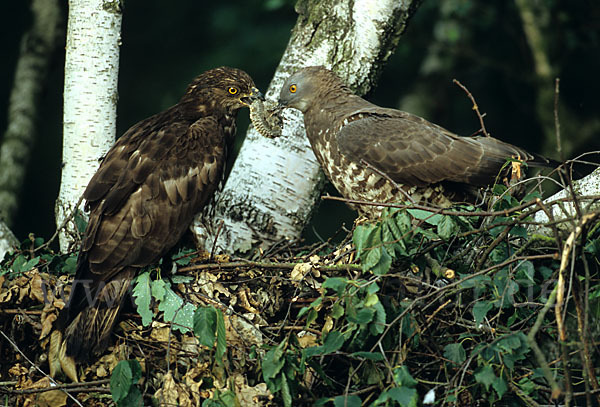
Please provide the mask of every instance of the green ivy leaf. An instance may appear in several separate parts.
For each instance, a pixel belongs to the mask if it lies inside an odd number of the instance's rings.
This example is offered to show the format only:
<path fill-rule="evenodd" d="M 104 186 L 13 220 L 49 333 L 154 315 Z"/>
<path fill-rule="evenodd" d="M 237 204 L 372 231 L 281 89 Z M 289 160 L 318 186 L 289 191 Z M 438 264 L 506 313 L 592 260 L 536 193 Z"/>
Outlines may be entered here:
<path fill-rule="evenodd" d="M 150 307 L 152 296 L 151 297 L 150 280 L 150 273 L 147 271 L 136 277 L 133 290 L 134 300 L 138 314 L 142 317 L 142 326 L 148 326 L 152 321 L 154 314 Z"/>
<path fill-rule="evenodd" d="M 466 359 L 466 353 L 462 343 L 452 343 L 454 344 L 449 344 L 444 347 L 444 357 L 459 365 L 463 363 Z"/>
<path fill-rule="evenodd" d="M 502 398 L 508 389 L 508 387 L 506 382 L 502 377 L 498 377 L 492 382 L 492 386 L 497 393 L 499 398 Z"/>
<path fill-rule="evenodd" d="M 196 310 L 193 319 L 193 330 L 195 335 L 201 344 L 210 348 L 214 346 L 216 336 L 217 320 L 217 312 L 215 308 L 211 306 L 205 307 L 200 306 Z"/>

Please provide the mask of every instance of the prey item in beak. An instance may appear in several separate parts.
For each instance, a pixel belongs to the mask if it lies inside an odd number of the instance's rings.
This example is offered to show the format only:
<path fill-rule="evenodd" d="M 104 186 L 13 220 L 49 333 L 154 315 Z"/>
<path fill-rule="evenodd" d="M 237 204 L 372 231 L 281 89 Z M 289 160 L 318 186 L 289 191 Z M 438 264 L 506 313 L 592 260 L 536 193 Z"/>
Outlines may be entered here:
<path fill-rule="evenodd" d="M 247 106 L 249 106 L 253 101 L 258 99 L 259 100 L 263 101 L 265 100 L 264 96 L 260 90 L 255 87 L 254 86 L 251 90 L 250 94 L 243 95 L 240 99 L 239 99 L 241 103 Z"/>

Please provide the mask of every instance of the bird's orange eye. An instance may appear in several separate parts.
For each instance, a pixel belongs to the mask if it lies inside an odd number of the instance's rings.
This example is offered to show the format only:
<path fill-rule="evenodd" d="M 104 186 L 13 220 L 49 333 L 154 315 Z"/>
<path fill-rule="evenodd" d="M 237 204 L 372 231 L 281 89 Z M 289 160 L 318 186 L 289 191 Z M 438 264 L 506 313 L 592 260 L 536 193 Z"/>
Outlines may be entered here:
<path fill-rule="evenodd" d="M 234 87 L 230 87 L 229 86 L 228 91 L 231 95 L 234 95 L 238 93 L 238 89 Z"/>
<path fill-rule="evenodd" d="M 289 91 L 292 93 L 295 93 L 297 90 L 297 86 L 294 84 L 293 84 L 289 87 Z"/>

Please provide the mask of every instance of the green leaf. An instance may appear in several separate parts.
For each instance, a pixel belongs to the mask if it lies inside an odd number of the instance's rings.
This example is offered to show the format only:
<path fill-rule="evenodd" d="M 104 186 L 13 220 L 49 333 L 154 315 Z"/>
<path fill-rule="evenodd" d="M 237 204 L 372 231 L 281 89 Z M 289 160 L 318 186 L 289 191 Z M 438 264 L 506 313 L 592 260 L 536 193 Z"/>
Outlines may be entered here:
<path fill-rule="evenodd" d="M 330 314 L 332 318 L 337 319 L 344 315 L 344 309 L 340 304 L 339 302 L 335 302 L 332 308 L 331 314 Z"/>
<path fill-rule="evenodd" d="M 262 364 L 262 372 L 264 380 L 267 384 L 279 374 L 285 363 L 285 359 L 283 357 L 285 345 L 288 343 L 284 340 L 277 346 L 268 351 L 263 359 Z"/>
<path fill-rule="evenodd" d="M 516 226 L 512 228 L 509 233 L 514 236 L 520 237 L 523 238 L 527 238 L 527 228 L 526 228 L 522 226 Z"/>
<path fill-rule="evenodd" d="M 383 275 L 387 273 L 390 269 L 392 264 L 392 258 L 385 247 L 380 247 L 381 253 L 379 261 L 371 270 L 375 275 Z"/>
<path fill-rule="evenodd" d="M 348 279 L 341 277 L 328 277 L 330 278 L 326 278 L 322 285 L 323 288 L 326 288 L 334 290 L 338 295 L 341 295 L 344 291 L 348 283 Z"/>
<path fill-rule="evenodd" d="M 291 407 L 292 405 L 292 400 L 293 400 L 292 396 L 286 375 L 281 375 L 281 393 L 284 404 L 284 407 Z"/>
<path fill-rule="evenodd" d="M 382 334 L 385 329 L 386 319 L 386 312 L 384 307 L 382 303 L 378 301 L 378 302 L 374 304 L 372 308 L 375 310 L 375 317 L 371 324 L 369 328 L 372 335 L 377 335 Z"/>
<path fill-rule="evenodd" d="M 20 271 L 25 272 L 32 270 L 39 262 L 40 260 L 40 257 L 36 257 L 32 259 L 31 259 L 23 264 Z"/>
<path fill-rule="evenodd" d="M 11 271 L 15 273 L 20 273 L 22 270 L 23 266 L 27 261 L 24 255 L 23 254 L 19 254 L 14 260 L 11 266 Z"/>
<path fill-rule="evenodd" d="M 151 289 L 152 295 L 157 301 L 162 302 L 164 299 L 166 295 L 166 289 L 167 285 L 165 281 L 161 279 L 157 280 L 155 280 L 151 282 Z"/>
<path fill-rule="evenodd" d="M 225 353 L 226 349 L 226 333 L 224 319 L 222 312 L 219 310 L 217 310 L 217 345 L 215 353 L 215 358 L 218 365 L 223 365 L 223 357 Z"/>
<path fill-rule="evenodd" d="M 126 397 L 130 390 L 133 384 L 133 373 L 130 365 L 127 360 L 122 360 L 116 365 L 111 374 L 110 384 L 110 388 L 113 401 L 118 402 Z"/>
<path fill-rule="evenodd" d="M 418 397 L 417 390 L 413 388 L 407 387 L 396 387 L 394 388 L 390 388 L 387 392 L 391 399 L 399 403 L 400 407 L 417 407 Z"/>
<path fill-rule="evenodd" d="M 133 359 L 126 361 L 128 362 L 132 372 L 132 383 L 135 384 L 140 380 L 142 376 L 142 372 L 140 364 L 137 359 Z"/>
<path fill-rule="evenodd" d="M 474 376 L 476 381 L 481 384 L 485 386 L 487 391 L 489 391 L 489 387 L 497 378 L 494 372 L 492 367 L 489 365 L 485 365 L 476 372 Z"/>
<path fill-rule="evenodd" d="M 352 309 L 353 312 L 347 312 L 347 319 L 348 321 L 359 325 L 366 324 L 372 321 L 375 311 L 371 308 L 362 308 L 358 310 Z"/>
<path fill-rule="evenodd" d="M 459 229 L 457 224 L 455 220 L 450 216 L 444 214 L 437 225 L 437 233 L 442 239 L 448 241 L 451 237 L 455 236 Z"/>
<path fill-rule="evenodd" d="M 143 399 L 142 394 L 140 390 L 137 386 L 132 386 L 127 395 L 121 400 L 117 404 L 118 407 L 143 407 Z"/>
<path fill-rule="evenodd" d="M 355 352 L 350 354 L 350 356 L 354 357 L 367 359 L 373 361 L 380 361 L 384 360 L 384 358 L 382 354 L 378 352 L 374 352 L 358 351 L 360 352 Z"/>
<path fill-rule="evenodd" d="M 333 353 L 339 350 L 343 346 L 345 339 L 341 333 L 337 331 L 331 331 L 326 337 L 323 346 L 324 354 L 328 354 Z"/>
<path fill-rule="evenodd" d="M 528 281 L 531 285 L 535 284 L 534 276 L 535 272 L 535 268 L 532 262 L 527 259 L 519 264 L 515 272 L 516 277 L 523 280 Z"/>
<path fill-rule="evenodd" d="M 359 397 L 355 395 L 351 395 L 345 396 L 341 395 L 343 396 L 338 396 L 333 399 L 333 401 L 334 407 L 361 407 L 362 405 L 362 401 Z"/>
<path fill-rule="evenodd" d="M 370 243 L 372 239 L 372 235 L 376 232 L 377 227 L 373 224 L 364 224 L 356 227 L 353 233 L 353 242 L 356 248 L 357 252 L 357 257 L 362 259 L 363 251 L 367 248 L 372 247 Z"/>
<path fill-rule="evenodd" d="M 415 387 L 418 383 L 411 375 L 408 368 L 404 365 L 393 369 L 393 379 L 397 386 L 401 387 L 405 386 L 406 387 Z"/>
<path fill-rule="evenodd" d="M 74 221 L 78 231 L 80 234 L 84 234 L 87 227 L 87 221 L 84 214 L 83 214 L 81 210 L 77 209 L 75 212 L 74 217 Z"/>
<path fill-rule="evenodd" d="M 481 288 L 479 289 L 486 288 L 484 287 L 492 282 L 491 277 L 487 275 L 481 275 L 469 279 L 464 281 L 459 284 L 459 287 L 464 289 L 469 288 Z M 463 274 L 459 274 L 459 277 L 462 279 L 469 275 Z"/>
<path fill-rule="evenodd" d="M 63 274 L 67 274 L 71 275 L 75 274 L 77 266 L 77 257 L 75 256 L 71 256 L 66 258 L 63 265 L 61 270 Z"/>
<path fill-rule="evenodd" d="M 369 249 L 366 256 L 362 262 L 363 271 L 367 272 L 373 268 L 378 264 L 380 260 L 382 255 L 382 251 L 383 247 L 379 246 L 381 247 L 377 247 Z"/>
<path fill-rule="evenodd" d="M 442 215 L 432 213 L 431 211 L 427 211 L 418 209 L 407 209 L 407 211 L 410 215 L 419 220 L 422 220 L 431 225 L 436 226 L 442 220 Z"/>
<path fill-rule="evenodd" d="M 150 273 L 147 271 L 136 277 L 133 290 L 134 301 L 136 305 L 138 314 L 142 317 L 142 325 L 147 326 L 151 323 L 154 316 L 154 314 L 150 307 L 152 299 L 150 285 Z"/>
<path fill-rule="evenodd" d="M 201 344 L 210 348 L 214 346 L 216 337 L 217 319 L 217 312 L 215 308 L 211 306 L 205 307 L 200 306 L 195 311 L 193 319 L 193 330 L 195 335 Z"/>
<path fill-rule="evenodd" d="M 489 311 L 493 308 L 493 304 L 489 301 L 481 300 L 477 302 L 476 302 L 474 306 L 473 307 L 473 315 L 475 320 L 475 324 L 478 325 L 481 323 Z"/>
<path fill-rule="evenodd" d="M 454 344 L 449 344 L 444 347 L 444 357 L 459 365 L 463 363 L 466 359 L 466 353 L 462 343 L 452 343 Z"/>
<path fill-rule="evenodd" d="M 501 377 L 497 377 L 492 383 L 492 385 L 494 389 L 497 393 L 499 398 L 502 398 L 508 389 L 508 387 L 506 381 Z"/>

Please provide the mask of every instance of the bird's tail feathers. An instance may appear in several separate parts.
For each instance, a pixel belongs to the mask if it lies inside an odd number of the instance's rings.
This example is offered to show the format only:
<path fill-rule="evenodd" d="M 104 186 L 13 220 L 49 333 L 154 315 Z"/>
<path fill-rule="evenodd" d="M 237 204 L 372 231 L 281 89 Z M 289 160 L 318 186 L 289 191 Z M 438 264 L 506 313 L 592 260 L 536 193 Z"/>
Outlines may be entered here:
<path fill-rule="evenodd" d="M 92 354 L 99 355 L 105 350 L 110 342 L 110 335 L 120 312 L 131 282 L 135 275 L 135 269 L 129 268 L 118 273 L 114 278 L 98 289 L 94 304 L 84 307 L 71 321 L 62 332 L 59 328 L 51 338 L 50 353 L 49 358 L 54 365 L 50 370 L 57 371 L 57 365 L 56 360 L 58 359 L 62 371 L 74 381 L 78 381 L 75 366 L 75 361 L 87 360 Z"/>

